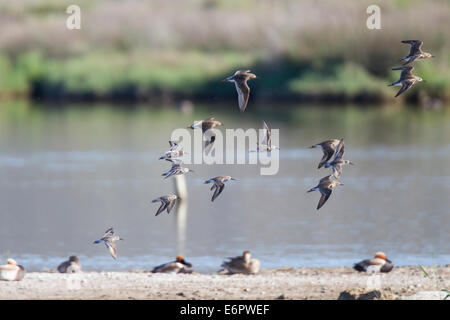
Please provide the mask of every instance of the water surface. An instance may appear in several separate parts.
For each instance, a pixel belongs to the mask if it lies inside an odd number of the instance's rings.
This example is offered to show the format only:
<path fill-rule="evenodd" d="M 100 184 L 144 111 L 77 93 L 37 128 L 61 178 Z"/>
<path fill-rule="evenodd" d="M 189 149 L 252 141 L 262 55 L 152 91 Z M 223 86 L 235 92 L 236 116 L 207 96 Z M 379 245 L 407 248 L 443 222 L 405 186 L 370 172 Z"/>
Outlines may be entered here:
<path fill-rule="evenodd" d="M 290 266 L 299 267 L 348 266 L 381 250 L 397 265 L 425 265 L 448 264 L 450 260 L 449 208 L 450 202 L 450 112 L 411 109 L 392 106 L 372 108 L 345 106 L 327 107 L 266 105 L 239 113 L 236 106 L 197 106 L 192 113 L 181 113 L 176 107 L 144 106 L 125 108 L 103 105 L 61 106 L 53 107 L 23 103 L 3 103 L 0 108 L 0 255 L 16 258 L 32 272 L 54 267 L 70 255 L 79 255 L 85 270 L 149 269 L 182 253 L 201 272 L 217 272 L 224 257 L 235 256 L 247 248 L 260 259 L 263 268 Z M 150 203 L 153 198 L 174 192 L 174 181 L 160 177 L 171 165 L 157 159 L 168 147 L 167 141 L 173 129 L 184 128 L 195 120 L 212 116 L 224 123 L 224 128 L 260 128 L 262 118 L 273 128 L 280 128 L 280 171 L 274 176 L 260 176 L 258 165 L 189 165 L 195 172 L 186 177 L 189 198 L 187 203 L 185 224 L 175 212 L 154 217 L 158 205 Z M 358 165 L 345 168 L 341 181 L 345 186 L 338 187 L 321 210 L 316 210 L 319 193 L 305 193 L 330 171 L 316 169 L 322 153 L 308 147 L 331 137 L 346 138 L 346 158 Z M 104 246 L 91 244 L 111 225 L 125 240 L 118 244 L 119 259 L 113 260 Z M 231 175 L 240 180 L 229 183 L 218 199 L 212 204 L 209 188 L 203 181 L 218 175 Z"/>

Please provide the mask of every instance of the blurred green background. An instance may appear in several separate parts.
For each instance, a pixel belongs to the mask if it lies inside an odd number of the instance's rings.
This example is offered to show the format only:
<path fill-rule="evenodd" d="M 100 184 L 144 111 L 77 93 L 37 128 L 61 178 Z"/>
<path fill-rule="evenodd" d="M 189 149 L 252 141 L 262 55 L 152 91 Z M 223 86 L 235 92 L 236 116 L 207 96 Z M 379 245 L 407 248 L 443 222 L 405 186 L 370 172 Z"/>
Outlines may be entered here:
<path fill-rule="evenodd" d="M 387 84 L 398 79 L 400 72 L 390 70 L 400 64 L 400 59 L 408 54 L 409 46 L 399 41 L 406 39 L 420 39 L 424 41 L 423 50 L 434 54 L 435 58 L 416 62 L 414 73 L 425 79 L 395 101 L 421 104 L 429 98 L 450 101 L 450 0 L 425 1 L 415 0 L 376 1 L 332 0 L 327 1 L 305 0 L 189 0 L 154 0 L 150 1 L 130 0 L 3 0 L 0 4 L 0 97 L 32 97 L 38 99 L 122 100 L 181 99 L 206 99 L 211 100 L 236 99 L 234 87 L 219 81 L 241 67 L 251 69 L 259 78 L 251 82 L 253 99 L 334 102 L 377 103 L 394 101 L 393 97 L 398 89 L 388 88 Z M 81 30 L 66 29 L 67 8 L 71 3 L 81 6 Z M 367 8 L 372 3 L 381 7 L 381 30 L 370 30 L 366 28 Z"/>

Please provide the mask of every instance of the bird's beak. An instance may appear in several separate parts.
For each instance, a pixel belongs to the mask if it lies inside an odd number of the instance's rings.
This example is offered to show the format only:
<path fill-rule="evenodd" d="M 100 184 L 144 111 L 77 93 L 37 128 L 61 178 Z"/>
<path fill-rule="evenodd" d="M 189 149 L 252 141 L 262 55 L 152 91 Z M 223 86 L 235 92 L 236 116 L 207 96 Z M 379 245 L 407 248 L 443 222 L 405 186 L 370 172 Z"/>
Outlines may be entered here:
<path fill-rule="evenodd" d="M 189 172 L 196 172 L 193 170 L 189 169 Z"/>
<path fill-rule="evenodd" d="M 355 165 L 355 163 L 351 162 L 348 163 L 351 165 Z"/>
<path fill-rule="evenodd" d="M 231 180 L 238 181 L 240 180 L 234 179 L 236 178 L 231 178 Z"/>
<path fill-rule="evenodd" d="M 344 184 L 342 183 L 340 183 L 340 186 L 344 186 Z"/>

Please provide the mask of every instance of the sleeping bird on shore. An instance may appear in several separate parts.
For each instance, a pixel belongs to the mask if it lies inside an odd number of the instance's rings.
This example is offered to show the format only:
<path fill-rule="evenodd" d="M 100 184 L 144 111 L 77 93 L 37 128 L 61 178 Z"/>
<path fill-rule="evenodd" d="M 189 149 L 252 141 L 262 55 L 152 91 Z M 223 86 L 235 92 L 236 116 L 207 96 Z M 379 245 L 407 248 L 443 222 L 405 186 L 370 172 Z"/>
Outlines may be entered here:
<path fill-rule="evenodd" d="M 210 190 L 214 190 L 214 192 L 211 201 L 213 202 L 221 193 L 225 187 L 225 182 L 226 182 L 230 180 L 238 181 L 230 176 L 217 176 L 219 177 L 212 178 L 206 181 L 205 180 L 205 184 L 211 183 L 212 182 L 213 184 Z"/>
<path fill-rule="evenodd" d="M 402 71 L 399 80 L 387 86 L 401 86 L 400 90 L 399 90 L 395 96 L 396 97 L 397 97 L 414 85 L 416 82 L 420 82 L 424 80 L 420 77 L 416 76 L 412 74 L 413 66 L 405 66 L 401 67 L 391 69 L 393 70 L 400 70 Z"/>
<path fill-rule="evenodd" d="M 251 70 L 237 70 L 233 76 L 230 76 L 222 81 L 234 82 L 238 95 L 238 100 L 240 111 L 244 112 L 248 103 L 250 93 L 250 89 L 247 83 L 248 80 L 256 78 L 255 74 L 250 73 Z"/>
<path fill-rule="evenodd" d="M 193 269 L 192 264 L 191 264 L 185 261 L 184 257 L 180 255 L 178 255 L 174 261 L 160 265 L 156 267 L 152 270 L 152 273 L 170 273 L 168 274 L 175 273 L 193 273 Z"/>
<path fill-rule="evenodd" d="M 328 175 L 320 180 L 318 186 L 314 187 L 307 191 L 308 192 L 316 191 L 316 190 L 320 191 L 321 195 L 321 197 L 319 201 L 317 206 L 317 210 L 319 210 L 326 202 L 330 196 L 332 192 L 332 191 L 336 186 L 343 185 L 343 184 L 336 180 L 332 180 L 331 177 L 334 175 Z"/>
<path fill-rule="evenodd" d="M 24 278 L 25 274 L 25 268 L 21 265 L 20 265 L 13 259 L 9 258 L 6 265 L 0 265 L 0 280 L 7 281 L 20 281 Z"/>
<path fill-rule="evenodd" d="M 367 273 L 376 272 L 389 272 L 393 269 L 393 265 L 391 261 L 387 258 L 385 253 L 381 252 L 377 252 L 374 257 L 375 258 L 371 259 L 364 260 L 355 264 L 353 268 L 358 271 L 361 272 L 369 272 Z"/>
<path fill-rule="evenodd" d="M 77 273 L 81 272 L 81 266 L 79 258 L 76 256 L 71 256 L 70 255 L 69 260 L 62 262 L 57 268 L 57 270 L 61 273 Z"/>
<path fill-rule="evenodd" d="M 112 257 L 115 259 L 117 258 L 117 251 L 115 242 L 119 240 L 125 240 L 118 236 L 114 235 L 114 233 L 113 228 L 109 228 L 102 237 L 98 240 L 94 241 L 94 245 L 99 243 L 104 242 Z"/>
<path fill-rule="evenodd" d="M 429 58 L 434 57 L 434 56 L 429 53 L 421 51 L 421 47 L 424 41 L 418 40 L 403 40 L 402 43 L 408 44 L 411 46 L 410 49 L 409 54 L 405 57 L 400 60 L 404 61 L 406 62 L 402 65 L 406 65 L 416 60 Z"/>
<path fill-rule="evenodd" d="M 260 261 L 252 257 L 251 253 L 247 250 L 245 250 L 242 256 L 230 257 L 228 261 L 224 261 L 221 267 L 225 268 L 228 272 L 232 274 L 236 273 L 251 274 L 255 274 L 259 272 L 260 268 Z"/>

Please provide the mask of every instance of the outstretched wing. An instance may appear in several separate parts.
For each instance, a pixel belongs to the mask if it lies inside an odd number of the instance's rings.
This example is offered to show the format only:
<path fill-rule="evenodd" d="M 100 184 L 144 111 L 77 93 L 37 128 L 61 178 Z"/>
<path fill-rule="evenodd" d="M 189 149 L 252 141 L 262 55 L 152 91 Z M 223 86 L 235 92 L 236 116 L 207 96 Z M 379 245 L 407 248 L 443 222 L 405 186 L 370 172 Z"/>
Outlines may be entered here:
<path fill-rule="evenodd" d="M 117 251 L 115 243 L 109 241 L 105 241 L 105 244 L 111 255 L 115 260 L 117 257 Z"/>
<path fill-rule="evenodd" d="M 101 239 L 102 240 L 112 237 L 114 234 L 113 228 L 112 227 L 108 229 L 107 229 Z"/>
<path fill-rule="evenodd" d="M 169 214 L 172 209 L 174 206 L 176 202 L 176 200 L 173 200 L 169 202 L 167 206 L 167 213 Z"/>
<path fill-rule="evenodd" d="M 226 184 L 222 183 L 218 185 L 217 184 L 214 192 L 214 193 L 212 197 L 212 200 L 210 201 L 214 201 L 220 194 L 223 190 L 225 186 L 225 185 Z"/>
<path fill-rule="evenodd" d="M 178 147 L 178 143 L 175 142 L 170 140 L 169 143 L 170 145 L 170 149 L 168 150 L 172 151 L 174 150 Z"/>
<path fill-rule="evenodd" d="M 264 133 L 263 140 L 262 144 L 264 144 L 264 139 L 266 144 L 268 148 L 269 147 L 271 146 L 271 132 L 268 126 L 265 121 L 263 121 L 263 125 Z"/>
<path fill-rule="evenodd" d="M 239 107 L 241 112 L 245 112 L 244 111 L 247 105 L 249 97 L 250 89 L 244 79 L 236 79 L 235 82 L 235 86 L 238 93 L 238 97 Z"/>
<path fill-rule="evenodd" d="M 337 163 L 337 164 L 332 165 L 333 174 L 335 178 L 340 178 L 340 177 L 342 174 L 342 165 L 341 163 Z"/>
<path fill-rule="evenodd" d="M 342 139 L 336 149 L 335 158 L 334 156 L 333 162 L 335 162 L 341 160 L 342 160 L 345 150 L 344 140 Z"/>
<path fill-rule="evenodd" d="M 330 196 L 332 192 L 332 190 L 330 189 L 321 189 L 320 191 L 322 195 L 318 203 L 317 210 L 319 210 L 326 202 Z"/>
<path fill-rule="evenodd" d="M 326 143 L 325 143 L 320 146 L 322 146 L 323 156 L 318 166 L 318 169 L 320 169 L 323 165 L 329 161 L 335 152 L 335 150 L 332 146 L 332 144 Z"/>
<path fill-rule="evenodd" d="M 423 41 L 419 40 L 405 40 L 401 42 L 403 43 L 410 44 L 411 46 L 410 51 L 408 56 L 412 56 L 421 53 L 421 47 L 423 43 Z"/>
<path fill-rule="evenodd" d="M 402 86 L 401 88 L 395 96 L 396 97 L 397 97 L 410 88 L 414 83 L 415 82 L 411 81 L 406 80 L 402 82 Z"/>
<path fill-rule="evenodd" d="M 329 179 L 333 176 L 331 175 L 327 175 L 329 176 L 326 176 L 320 179 L 319 184 L 319 185 L 328 180 L 331 180 Z"/>
<path fill-rule="evenodd" d="M 167 206 L 167 204 L 164 200 L 160 199 L 161 203 L 162 201 L 161 205 L 155 215 L 156 216 L 158 216 L 161 212 L 165 210 Z"/>

